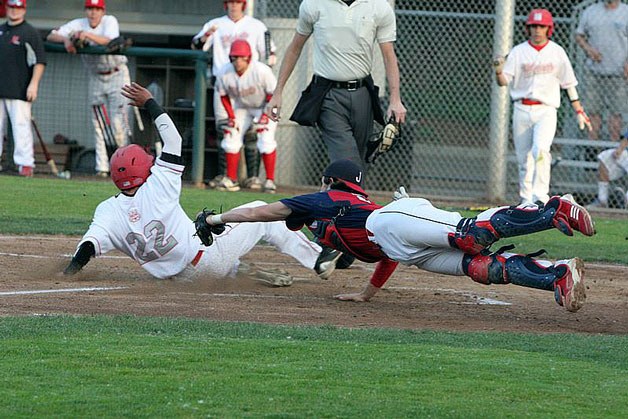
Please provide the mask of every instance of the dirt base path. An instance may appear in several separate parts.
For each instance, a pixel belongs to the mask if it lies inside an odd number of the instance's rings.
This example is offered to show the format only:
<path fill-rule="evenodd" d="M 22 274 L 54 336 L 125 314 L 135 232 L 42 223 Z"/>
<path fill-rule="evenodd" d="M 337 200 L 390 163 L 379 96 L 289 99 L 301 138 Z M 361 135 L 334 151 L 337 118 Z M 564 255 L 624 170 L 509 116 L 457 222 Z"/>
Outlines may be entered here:
<path fill-rule="evenodd" d="M 48 236 L 36 237 L 0 236 L 0 316 L 60 314 L 128 314 L 146 316 L 175 316 L 201 318 L 218 321 L 247 321 L 281 324 L 326 324 L 349 327 L 372 327 L 470 331 L 567 332 L 612 334 L 628 334 L 628 267 L 596 264 L 586 264 L 587 303 L 578 313 L 569 313 L 555 303 L 552 293 L 509 285 L 499 286 L 482 286 L 467 278 L 432 274 L 415 268 L 401 267 L 378 295 L 369 303 L 342 302 L 332 299 L 334 294 L 358 291 L 365 285 L 374 266 L 358 262 L 348 270 L 336 271 L 330 280 L 323 281 L 292 259 L 267 246 L 258 246 L 244 260 L 262 268 L 282 267 L 296 277 L 292 287 L 272 288 L 245 275 L 221 280 L 198 277 L 192 282 L 153 279 L 131 260 L 116 252 L 90 262 L 78 276 L 67 278 L 59 274 L 68 262 L 78 240 L 76 237 Z"/>

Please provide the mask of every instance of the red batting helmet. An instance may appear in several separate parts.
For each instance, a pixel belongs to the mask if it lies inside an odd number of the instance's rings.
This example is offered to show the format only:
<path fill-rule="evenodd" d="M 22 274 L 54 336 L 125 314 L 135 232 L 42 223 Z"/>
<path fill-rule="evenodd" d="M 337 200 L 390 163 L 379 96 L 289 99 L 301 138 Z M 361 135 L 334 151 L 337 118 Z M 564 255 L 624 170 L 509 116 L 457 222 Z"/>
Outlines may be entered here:
<path fill-rule="evenodd" d="M 549 37 L 552 35 L 554 26 L 553 19 L 551 14 L 548 10 L 544 9 L 533 9 L 530 13 L 526 22 L 526 26 L 531 25 L 536 25 L 547 26 L 549 27 L 547 35 Z"/>
<path fill-rule="evenodd" d="M 252 55 L 251 47 L 247 41 L 240 39 L 233 41 L 231 46 L 229 56 L 232 57 L 251 57 Z"/>
<path fill-rule="evenodd" d="M 105 0 L 85 0 L 85 8 L 98 8 L 105 9 Z"/>
<path fill-rule="evenodd" d="M 26 8 L 26 0 L 7 0 L 6 5 L 7 7 L 18 8 Z"/>
<path fill-rule="evenodd" d="M 150 174 L 150 169 L 153 165 L 154 157 L 146 152 L 142 147 L 136 144 L 133 144 L 117 149 L 110 159 L 111 176 L 112 180 L 120 190 L 127 190 L 142 185 L 146 180 Z"/>
<path fill-rule="evenodd" d="M 223 2 L 224 4 L 225 11 L 227 8 L 227 3 L 230 2 L 237 2 L 244 3 L 243 8 L 243 10 L 246 10 L 246 0 L 226 0 Z"/>

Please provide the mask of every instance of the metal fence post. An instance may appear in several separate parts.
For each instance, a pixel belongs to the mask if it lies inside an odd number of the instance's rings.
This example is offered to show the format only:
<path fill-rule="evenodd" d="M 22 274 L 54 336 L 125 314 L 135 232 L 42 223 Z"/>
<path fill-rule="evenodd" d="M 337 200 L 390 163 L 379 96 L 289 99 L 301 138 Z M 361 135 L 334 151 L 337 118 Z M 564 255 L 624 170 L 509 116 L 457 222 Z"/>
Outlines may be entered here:
<path fill-rule="evenodd" d="M 208 62 L 207 55 L 203 56 L 197 56 L 195 62 L 195 95 L 194 120 L 193 143 L 192 170 L 191 179 L 194 185 L 198 187 L 203 186 L 203 178 L 205 163 L 205 128 L 207 87 L 206 74 Z"/>
<path fill-rule="evenodd" d="M 492 81 L 490 115 L 489 150 L 489 177 L 487 185 L 487 198 L 493 202 L 502 202 L 506 200 L 506 183 L 507 149 L 509 122 L 509 97 L 507 88 L 498 86 L 491 74 Z M 513 40 L 514 20 L 515 0 L 495 1 L 495 27 L 493 41 L 493 51 L 495 55 L 505 56 L 512 47 Z"/>

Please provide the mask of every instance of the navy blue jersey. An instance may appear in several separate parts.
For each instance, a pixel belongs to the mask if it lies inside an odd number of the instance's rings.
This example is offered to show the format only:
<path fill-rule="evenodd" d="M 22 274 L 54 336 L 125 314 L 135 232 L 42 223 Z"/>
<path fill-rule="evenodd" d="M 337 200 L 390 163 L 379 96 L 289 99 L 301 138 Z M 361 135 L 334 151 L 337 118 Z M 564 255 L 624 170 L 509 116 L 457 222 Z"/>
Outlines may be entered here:
<path fill-rule="evenodd" d="M 318 238 L 321 244 L 352 254 L 360 260 L 371 263 L 386 258 L 377 245 L 369 241 L 365 227 L 368 216 L 375 210 L 382 207 L 369 200 L 367 196 L 356 193 L 333 189 L 328 191 L 293 197 L 279 200 L 293 211 L 286 219 L 287 226 L 293 230 L 298 230 L 305 226 Z"/>

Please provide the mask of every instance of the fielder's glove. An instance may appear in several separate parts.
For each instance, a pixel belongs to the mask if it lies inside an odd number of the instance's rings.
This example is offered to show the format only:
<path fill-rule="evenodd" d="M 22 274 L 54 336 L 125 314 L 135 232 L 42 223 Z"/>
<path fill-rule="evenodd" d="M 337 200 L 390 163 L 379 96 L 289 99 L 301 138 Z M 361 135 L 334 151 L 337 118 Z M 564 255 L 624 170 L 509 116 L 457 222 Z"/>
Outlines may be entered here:
<path fill-rule="evenodd" d="M 215 215 L 216 211 L 209 211 L 205 208 L 203 211 L 198 214 L 194 223 L 195 225 L 196 233 L 195 235 L 199 237 L 204 246 L 211 246 L 213 243 L 213 234 L 218 235 L 222 234 L 225 230 L 226 224 L 222 224 L 210 225 L 206 219 L 208 216 Z"/>
<path fill-rule="evenodd" d="M 408 193 L 406 191 L 404 186 L 400 186 L 393 194 L 393 200 L 396 201 L 402 199 L 408 198 L 410 197 Z"/>
<path fill-rule="evenodd" d="M 88 45 L 86 40 L 85 39 L 81 39 L 81 31 L 73 32 L 70 36 L 70 40 L 76 49 L 79 49 L 84 48 Z"/>
<path fill-rule="evenodd" d="M 133 41 L 132 39 L 123 37 L 124 36 L 120 36 L 113 39 L 105 46 L 105 51 L 110 54 L 121 53 L 123 52 L 132 45 Z"/>
<path fill-rule="evenodd" d="M 369 163 L 374 163 L 379 156 L 393 148 L 400 135 L 400 128 L 399 124 L 392 116 L 389 120 L 380 133 L 373 139 L 367 143 L 367 148 L 366 161 Z"/>

